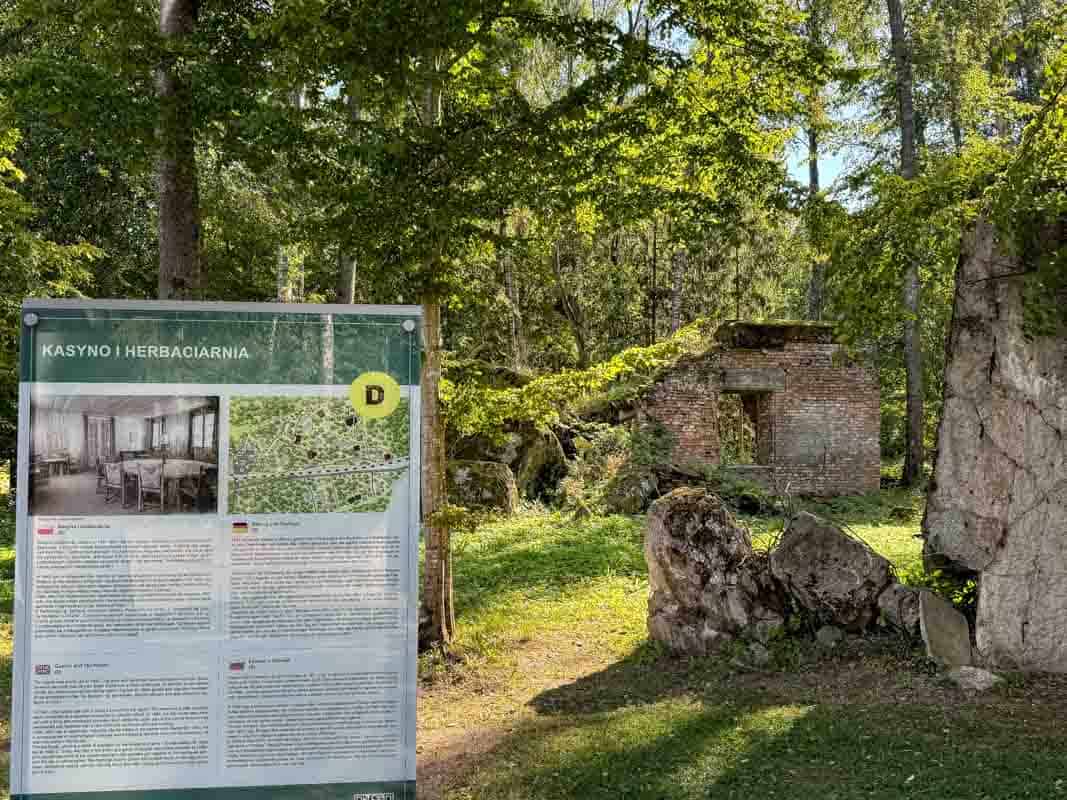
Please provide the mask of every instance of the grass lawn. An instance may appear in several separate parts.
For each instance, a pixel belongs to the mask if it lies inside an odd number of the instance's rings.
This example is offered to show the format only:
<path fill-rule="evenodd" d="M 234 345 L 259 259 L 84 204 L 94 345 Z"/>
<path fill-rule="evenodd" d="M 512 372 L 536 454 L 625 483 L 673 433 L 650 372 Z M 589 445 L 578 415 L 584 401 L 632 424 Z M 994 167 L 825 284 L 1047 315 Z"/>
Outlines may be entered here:
<path fill-rule="evenodd" d="M 1012 677 L 1001 690 L 972 699 L 941 683 L 918 651 L 890 635 L 850 640 L 839 650 L 822 655 L 807 643 L 787 641 L 775 646 L 773 667 L 761 673 L 734 669 L 727 659 L 688 660 L 670 657 L 646 640 L 647 579 L 642 551 L 643 519 L 621 517 L 574 519 L 558 514 L 533 511 L 455 536 L 455 566 L 459 642 L 448 660 L 433 654 L 422 657 L 418 725 L 420 798 L 436 800 L 495 800 L 757 798 L 998 800 L 1067 798 L 1067 679 Z M 819 507 L 906 570 L 919 562 L 917 500 L 904 492 L 884 492 L 877 496 Z M 3 739 L 8 739 L 13 519 L 0 492 L 0 576 Z M 747 518 L 757 543 L 769 544 L 781 526 L 780 518 Z M 6 787 L 7 752 L 1 767 Z"/>
<path fill-rule="evenodd" d="M 458 536 L 455 567 L 459 635 L 457 664 L 424 655 L 419 712 L 419 796 L 447 800 L 557 800 L 561 798 L 789 798 L 827 800 L 911 798 L 1006 800 L 1020 798 L 1067 798 L 1067 679 L 1011 676 L 1004 687 L 983 697 L 968 697 L 943 682 L 918 649 L 890 635 L 851 640 L 839 651 L 821 654 L 805 641 L 778 644 L 772 668 L 764 672 L 737 670 L 725 659 L 675 659 L 647 641 L 645 629 L 646 577 L 642 552 L 643 520 L 618 517 L 574 521 L 561 515 L 532 513 Z M 839 521 L 906 572 L 920 564 L 919 498 L 893 489 L 875 496 L 810 507 Z M 780 518 L 747 518 L 758 544 L 769 545 L 782 526 Z"/>

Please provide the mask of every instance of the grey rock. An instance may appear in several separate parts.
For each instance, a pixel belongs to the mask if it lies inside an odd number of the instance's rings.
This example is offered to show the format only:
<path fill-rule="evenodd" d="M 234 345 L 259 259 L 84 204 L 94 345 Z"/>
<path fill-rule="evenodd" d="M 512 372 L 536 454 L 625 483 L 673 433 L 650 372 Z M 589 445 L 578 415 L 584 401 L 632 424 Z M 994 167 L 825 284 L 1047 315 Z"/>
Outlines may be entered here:
<path fill-rule="evenodd" d="M 937 456 L 923 526 L 926 559 L 929 565 L 981 576 L 975 636 L 978 650 L 989 665 L 1011 669 L 1067 672 L 1067 418 L 1067 330 L 1053 335 L 1029 337 L 1024 325 L 1024 278 L 1003 277 L 1023 272 L 1027 265 L 1001 245 L 997 230 L 987 221 L 981 219 L 964 241 L 959 265 L 944 381 L 944 407 L 938 433 Z M 1051 248 L 1064 242 L 1063 227 L 1042 232 Z"/>
<path fill-rule="evenodd" d="M 448 463 L 446 472 L 448 499 L 457 505 L 472 508 L 500 510 L 510 514 L 516 510 L 518 503 L 518 494 L 514 477 L 509 467 L 503 464 L 486 461 L 453 461 Z"/>
<path fill-rule="evenodd" d="M 552 496 L 566 471 L 566 457 L 558 437 L 551 431 L 535 431 L 525 431 L 518 458 L 511 463 L 520 495 L 532 500 L 543 499 Z"/>
<path fill-rule="evenodd" d="M 920 636 L 920 618 L 919 609 L 920 595 L 926 591 L 896 583 L 892 583 L 878 596 L 877 603 L 880 614 L 880 620 L 886 625 L 894 629 L 916 638 Z"/>
<path fill-rule="evenodd" d="M 823 625 L 816 633 L 816 640 L 819 645 L 830 650 L 835 647 L 843 641 L 845 634 L 840 628 L 828 625 Z"/>
<path fill-rule="evenodd" d="M 969 626 L 965 617 L 946 601 L 930 592 L 920 594 L 919 604 L 921 636 L 925 644 L 928 656 L 943 665 L 949 667 L 966 666 L 972 664 L 972 651 Z"/>
<path fill-rule="evenodd" d="M 532 425 L 521 425 L 495 439 L 483 436 L 461 438 L 456 441 L 452 452 L 454 459 L 462 461 L 490 461 L 505 464 L 511 469 L 520 495 L 529 499 L 539 499 L 551 496 L 566 471 L 566 457 L 558 438 L 552 431 L 541 431 Z"/>
<path fill-rule="evenodd" d="M 986 692 L 1004 681 L 1001 677 L 984 669 L 972 666 L 960 666 L 949 670 L 945 673 L 945 677 L 962 690 L 970 692 Z"/>
<path fill-rule="evenodd" d="M 606 510 L 611 513 L 635 515 L 646 511 L 659 493 L 657 476 L 651 470 L 639 470 L 630 468 L 622 471 L 613 479 L 606 492 L 604 502 Z"/>
<path fill-rule="evenodd" d="M 771 553 L 770 564 L 774 576 L 801 606 L 826 621 L 853 631 L 863 630 L 878 615 L 877 598 L 892 579 L 889 562 L 863 543 L 846 535 L 842 529 L 828 521 L 806 512 L 801 512 L 790 519 L 777 546 Z"/>
<path fill-rule="evenodd" d="M 650 510 L 645 542 L 645 555 L 649 570 L 650 591 L 648 621 L 649 635 L 675 652 L 693 655 L 706 655 L 737 639 L 757 639 L 784 623 L 784 603 L 778 587 L 769 573 L 765 558 L 753 551 L 747 530 L 738 525 L 719 498 L 700 489 L 679 489 L 655 502 Z"/>
<path fill-rule="evenodd" d="M 757 642 L 750 643 L 746 650 L 746 657 L 749 662 L 755 666 L 760 667 L 765 667 L 771 662 L 771 653 L 764 645 Z"/>

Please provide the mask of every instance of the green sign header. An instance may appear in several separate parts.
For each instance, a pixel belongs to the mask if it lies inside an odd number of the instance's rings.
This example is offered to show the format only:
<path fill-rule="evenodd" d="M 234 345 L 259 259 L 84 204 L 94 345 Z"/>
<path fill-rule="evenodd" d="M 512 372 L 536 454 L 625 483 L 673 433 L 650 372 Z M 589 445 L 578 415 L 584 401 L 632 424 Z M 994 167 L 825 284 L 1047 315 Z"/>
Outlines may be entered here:
<path fill-rule="evenodd" d="M 416 307 L 334 306 L 274 304 L 239 304 L 28 301 L 23 309 L 21 380 L 27 382 L 108 383 L 290 384 L 318 385 L 349 384 L 363 372 L 385 372 L 402 385 L 415 385 L 419 378 L 419 324 L 422 311 Z"/>

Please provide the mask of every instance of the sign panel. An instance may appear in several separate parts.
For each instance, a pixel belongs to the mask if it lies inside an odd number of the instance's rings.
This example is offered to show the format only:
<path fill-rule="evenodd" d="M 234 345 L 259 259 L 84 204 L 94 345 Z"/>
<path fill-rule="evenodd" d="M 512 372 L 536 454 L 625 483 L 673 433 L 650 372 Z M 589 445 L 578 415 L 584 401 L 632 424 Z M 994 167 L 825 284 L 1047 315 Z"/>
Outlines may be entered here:
<path fill-rule="evenodd" d="M 23 309 L 20 389 L 11 789 L 15 797 L 73 797 L 107 791 L 107 798 L 320 798 L 324 800 L 415 800 L 415 709 L 419 479 L 419 308 L 271 304 L 27 301 Z"/>

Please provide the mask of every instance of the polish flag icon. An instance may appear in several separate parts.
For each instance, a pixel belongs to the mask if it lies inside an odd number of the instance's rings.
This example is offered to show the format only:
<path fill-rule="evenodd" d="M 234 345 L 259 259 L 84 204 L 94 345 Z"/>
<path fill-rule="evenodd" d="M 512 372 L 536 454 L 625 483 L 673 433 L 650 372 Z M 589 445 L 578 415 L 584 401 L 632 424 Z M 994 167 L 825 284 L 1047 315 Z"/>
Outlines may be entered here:
<path fill-rule="evenodd" d="M 41 527 L 37 529 L 38 535 L 51 535 L 55 533 L 54 528 L 50 527 Z"/>

